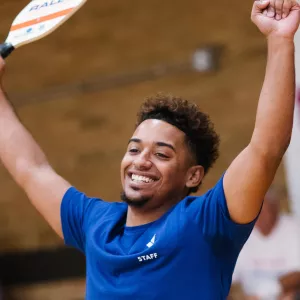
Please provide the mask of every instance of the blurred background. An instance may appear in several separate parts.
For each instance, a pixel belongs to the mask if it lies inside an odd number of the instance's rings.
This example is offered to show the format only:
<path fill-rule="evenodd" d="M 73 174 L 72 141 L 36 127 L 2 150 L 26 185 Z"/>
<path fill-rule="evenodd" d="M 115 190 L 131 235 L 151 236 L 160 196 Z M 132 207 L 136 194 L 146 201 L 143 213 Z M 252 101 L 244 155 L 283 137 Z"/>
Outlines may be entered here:
<path fill-rule="evenodd" d="M 46 38 L 18 50 L 8 58 L 5 85 L 7 92 L 21 119 L 44 150 L 54 168 L 63 176 L 79 189 L 92 196 L 97 196 L 110 201 L 119 201 L 120 188 L 119 165 L 128 140 L 134 127 L 136 111 L 146 96 L 162 91 L 181 96 L 198 103 L 202 110 L 210 114 L 221 137 L 221 157 L 208 175 L 199 193 L 203 193 L 215 183 L 233 159 L 249 141 L 253 129 L 256 107 L 263 79 L 266 59 L 266 44 L 264 38 L 250 20 L 252 0 L 240 1 L 152 0 L 102 1 L 88 0 L 85 6 L 58 30 Z M 25 195 L 12 180 L 4 168 L 0 165 L 0 275 L 5 299 L 84 300 L 85 280 L 84 259 L 82 255 L 64 247 L 63 243 L 30 204 Z M 2 0 L 0 6 L 0 37 L 4 41 L 12 20 L 28 1 L 20 0 Z M 281 194 L 281 211 L 288 211 L 290 207 L 283 166 L 281 166 L 274 183 Z"/>

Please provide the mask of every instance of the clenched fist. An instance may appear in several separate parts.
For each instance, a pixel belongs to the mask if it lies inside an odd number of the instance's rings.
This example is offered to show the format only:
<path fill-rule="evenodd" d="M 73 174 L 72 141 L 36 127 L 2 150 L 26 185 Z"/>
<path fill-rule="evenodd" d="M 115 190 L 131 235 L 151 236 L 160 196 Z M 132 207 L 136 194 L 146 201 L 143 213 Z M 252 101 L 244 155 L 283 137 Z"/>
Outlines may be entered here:
<path fill-rule="evenodd" d="M 300 6 L 296 0 L 265 0 L 261 1 L 255 1 L 253 7 L 251 17 L 252 20 L 263 34 L 268 37 L 271 36 L 275 36 L 287 38 L 293 40 L 295 34 L 299 26 L 300 18 Z"/>

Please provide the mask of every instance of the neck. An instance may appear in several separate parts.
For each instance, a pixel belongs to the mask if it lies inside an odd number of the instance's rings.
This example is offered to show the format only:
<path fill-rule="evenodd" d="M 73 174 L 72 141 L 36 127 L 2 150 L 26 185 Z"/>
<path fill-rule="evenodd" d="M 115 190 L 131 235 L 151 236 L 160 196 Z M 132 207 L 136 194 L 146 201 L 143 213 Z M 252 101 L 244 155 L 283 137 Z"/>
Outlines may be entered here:
<path fill-rule="evenodd" d="M 154 206 L 149 207 L 150 203 L 151 206 L 151 202 L 145 205 L 145 207 L 138 207 L 130 206 L 129 205 L 127 214 L 126 225 L 131 227 L 136 226 L 138 226 L 146 224 L 153 222 L 157 220 L 170 210 L 173 206 L 180 202 L 184 197 L 181 198 L 177 199 L 179 198 L 174 199 L 171 201 L 166 202 L 159 206 Z"/>
<path fill-rule="evenodd" d="M 132 227 L 134 226 L 138 226 L 146 224 L 153 222 L 157 220 L 167 212 L 167 210 L 144 211 L 142 211 L 139 209 L 129 207 L 128 210 L 127 216 L 126 225 Z"/>

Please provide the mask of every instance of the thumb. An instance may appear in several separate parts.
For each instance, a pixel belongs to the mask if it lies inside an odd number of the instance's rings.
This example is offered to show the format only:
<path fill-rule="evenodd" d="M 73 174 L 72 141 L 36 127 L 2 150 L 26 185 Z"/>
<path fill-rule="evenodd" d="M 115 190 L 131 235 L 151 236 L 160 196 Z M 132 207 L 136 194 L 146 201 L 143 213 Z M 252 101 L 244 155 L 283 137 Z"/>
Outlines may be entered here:
<path fill-rule="evenodd" d="M 254 2 L 253 9 L 252 13 L 256 15 L 259 14 L 260 14 L 267 8 L 270 3 L 270 0 L 258 0 Z"/>

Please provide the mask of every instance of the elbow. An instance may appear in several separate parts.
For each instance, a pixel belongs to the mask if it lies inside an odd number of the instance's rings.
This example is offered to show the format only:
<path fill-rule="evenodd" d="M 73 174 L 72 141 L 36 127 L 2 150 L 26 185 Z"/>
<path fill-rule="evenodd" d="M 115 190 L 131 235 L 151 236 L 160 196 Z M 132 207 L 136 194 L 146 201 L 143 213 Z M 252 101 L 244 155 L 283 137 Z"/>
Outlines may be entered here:
<path fill-rule="evenodd" d="M 288 134 L 283 135 L 280 137 L 276 135 L 274 135 L 270 138 L 269 139 L 265 137 L 262 138 L 257 135 L 254 134 L 249 145 L 255 149 L 256 153 L 263 155 L 261 156 L 272 158 L 277 160 L 281 160 L 288 148 L 290 144 L 292 135 L 290 131 Z"/>
<path fill-rule="evenodd" d="M 253 143 L 250 143 L 249 147 L 251 147 L 256 155 L 257 159 L 258 159 L 266 163 L 269 167 L 273 166 L 277 168 L 281 162 L 286 151 L 289 145 L 289 143 L 284 144 L 279 147 L 278 145 L 273 145 L 269 147 L 265 145 L 261 145 Z"/>
<path fill-rule="evenodd" d="M 276 145 L 274 151 L 275 153 L 279 153 L 277 155 L 282 158 L 287 150 L 291 142 L 291 137 L 292 137 L 291 133 L 290 133 L 283 138 L 281 142 L 278 142 L 277 148 Z"/>
<path fill-rule="evenodd" d="M 17 159 L 16 161 L 15 172 L 16 172 L 15 176 L 13 176 L 17 184 L 21 187 L 27 186 L 26 185 L 27 180 L 28 182 L 28 178 L 29 178 L 31 173 L 32 167 L 26 160 L 22 159 Z"/>
<path fill-rule="evenodd" d="M 24 188 L 26 187 L 28 183 L 34 175 L 36 170 L 37 170 L 45 167 L 49 165 L 47 164 L 34 165 L 23 159 L 20 159 L 16 160 L 16 169 L 15 167 L 16 173 L 14 177 L 16 182 L 20 187 Z"/>

